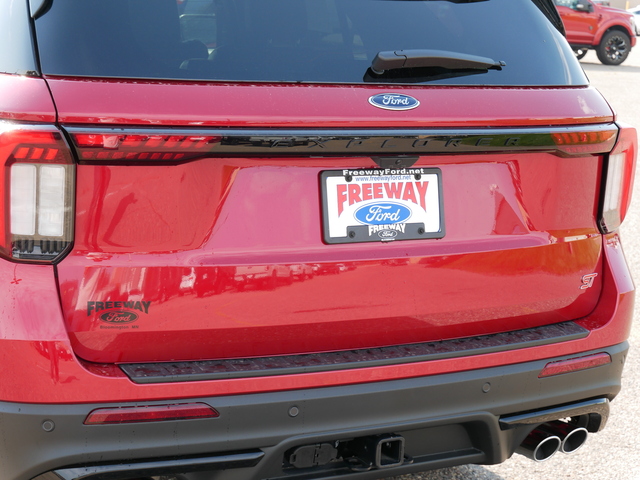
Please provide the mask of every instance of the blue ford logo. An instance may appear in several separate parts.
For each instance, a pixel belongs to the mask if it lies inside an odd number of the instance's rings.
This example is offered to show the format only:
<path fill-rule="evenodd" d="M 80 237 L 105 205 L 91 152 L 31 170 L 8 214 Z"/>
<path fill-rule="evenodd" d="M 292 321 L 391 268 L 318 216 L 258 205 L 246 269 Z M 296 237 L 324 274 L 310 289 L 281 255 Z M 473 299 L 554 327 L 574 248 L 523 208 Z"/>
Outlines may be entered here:
<path fill-rule="evenodd" d="M 409 110 L 417 107 L 421 104 L 416 98 L 407 95 L 401 94 L 382 93 L 369 97 L 369 103 L 379 108 L 391 110 Z"/>
<path fill-rule="evenodd" d="M 386 202 L 382 203 L 374 203 L 358 208 L 355 213 L 355 218 L 361 223 L 369 225 L 380 225 L 402 223 L 407 221 L 411 216 L 411 210 L 403 205 L 391 202 Z"/>

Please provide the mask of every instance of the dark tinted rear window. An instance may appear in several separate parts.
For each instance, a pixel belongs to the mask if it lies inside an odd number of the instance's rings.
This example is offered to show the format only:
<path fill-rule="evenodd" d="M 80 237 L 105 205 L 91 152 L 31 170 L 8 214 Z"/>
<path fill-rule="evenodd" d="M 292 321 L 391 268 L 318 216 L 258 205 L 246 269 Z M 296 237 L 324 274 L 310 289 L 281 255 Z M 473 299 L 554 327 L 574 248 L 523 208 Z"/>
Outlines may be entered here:
<path fill-rule="evenodd" d="M 398 83 L 419 83 L 501 85 L 586 85 L 583 72 L 563 37 L 531 0 L 430 1 L 394 0 L 55 0 L 50 11 L 36 22 L 42 69 L 45 74 L 83 76 L 265 82 Z M 372 75 L 368 68 L 378 52 L 417 49 L 439 50 L 486 57 L 507 63 L 501 70 L 451 70 L 435 67 L 391 71 L 381 77 Z"/>

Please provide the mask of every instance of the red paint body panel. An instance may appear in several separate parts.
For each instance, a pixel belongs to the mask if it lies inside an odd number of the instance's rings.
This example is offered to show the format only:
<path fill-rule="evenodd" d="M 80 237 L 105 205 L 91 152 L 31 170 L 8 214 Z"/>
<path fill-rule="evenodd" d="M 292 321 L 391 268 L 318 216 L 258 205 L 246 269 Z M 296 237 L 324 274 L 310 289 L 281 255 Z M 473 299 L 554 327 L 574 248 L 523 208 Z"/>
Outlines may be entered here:
<path fill-rule="evenodd" d="M 42 79 L 16 75 L 0 74 L 0 89 L 3 93 L 0 97 L 0 119 L 7 120 L 29 122 L 42 122 L 51 123 L 55 122 L 56 116 L 55 108 L 49 91 L 46 82 Z"/>
<path fill-rule="evenodd" d="M 602 348 L 622 342 L 628 337 L 633 308 L 633 284 L 617 236 L 611 234 L 604 246 L 603 291 L 597 308 L 579 323 L 592 331 L 587 338 L 565 343 L 492 354 L 429 362 L 332 372 L 258 378 L 146 385 L 135 385 L 116 369 L 104 369 L 101 375 L 90 372 L 83 368 L 73 353 L 68 339 L 64 337 L 64 319 L 52 303 L 43 304 L 48 322 L 33 322 L 33 312 L 33 303 L 26 298 L 24 292 L 36 293 L 46 300 L 53 300 L 56 287 L 51 266 L 15 266 L 5 262 L 0 263 L 0 280 L 9 287 L 0 292 L 3 308 L 1 315 L 3 348 L 0 352 L 0 371 L 3 381 L 0 385 L 0 400 L 33 403 L 127 402 L 190 398 L 201 396 L 226 395 L 340 385 L 407 378 L 483 368 L 544 358 L 548 358 Z"/>
<path fill-rule="evenodd" d="M 601 286 L 599 277 L 591 289 L 580 290 L 582 276 L 601 272 L 601 239 L 594 221 L 599 187 L 600 157 L 563 158 L 548 153 L 422 157 L 415 166 L 438 166 L 442 171 L 447 235 L 444 239 L 328 246 L 322 242 L 319 172 L 349 166 L 369 167 L 370 159 L 205 159 L 176 166 L 79 166 L 77 171 L 76 238 L 74 252 L 57 266 L 65 317 L 76 354 L 88 361 L 109 363 L 249 357 L 373 347 L 495 333 L 580 318 L 595 308 Z M 336 273 L 293 282 L 296 263 Z M 134 309 L 135 321 L 116 315 L 126 302 Z"/>
<path fill-rule="evenodd" d="M 585 317 L 595 308 L 601 287 L 601 275 L 589 290 L 580 290 L 582 276 L 601 272 L 601 238 L 596 224 L 601 168 L 601 156 L 561 157 L 551 153 L 518 151 L 514 153 L 435 155 L 421 157 L 414 166 L 441 168 L 446 235 L 443 239 L 327 246 L 323 243 L 319 176 L 323 170 L 373 167 L 370 157 L 324 158 L 205 158 L 178 165 L 77 166 L 75 250 L 57 266 L 64 315 L 74 350 L 84 360 L 106 363 L 237 358 L 374 347 L 495 333 Z M 613 120 L 611 109 L 593 88 L 566 89 L 402 87 L 403 92 L 413 94 L 426 108 L 397 112 L 374 108 L 366 100 L 381 87 L 361 86 L 276 85 L 268 86 L 49 79 L 62 124 L 95 124 L 234 127 L 401 128 L 589 124 Z M 302 267 L 320 273 L 300 283 L 295 272 Z"/>
<path fill-rule="evenodd" d="M 601 123 L 613 121 L 612 112 L 603 97 L 592 87 L 572 89 L 562 88 L 525 88 L 443 87 L 427 86 L 411 87 L 347 85 L 259 85 L 210 84 L 191 82 L 135 81 L 47 78 L 59 111 L 60 122 L 64 124 L 214 126 L 246 127 L 253 126 L 275 127 L 374 128 L 449 126 L 460 127 L 562 125 Z M 413 95 L 426 107 L 394 114 L 372 107 L 367 100 L 372 94 L 395 92 Z"/>

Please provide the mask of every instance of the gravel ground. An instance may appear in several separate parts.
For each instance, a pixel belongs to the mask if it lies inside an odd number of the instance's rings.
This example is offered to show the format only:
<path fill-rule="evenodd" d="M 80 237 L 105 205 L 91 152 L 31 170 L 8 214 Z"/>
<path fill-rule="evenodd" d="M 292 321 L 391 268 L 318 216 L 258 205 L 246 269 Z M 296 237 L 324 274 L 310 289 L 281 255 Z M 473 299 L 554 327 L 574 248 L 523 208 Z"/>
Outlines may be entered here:
<path fill-rule="evenodd" d="M 558 454 L 545 463 L 535 463 L 518 454 L 503 464 L 495 466 L 482 466 L 472 465 L 395 478 L 403 480 L 545 480 L 549 479 L 612 480 L 640 480 L 640 430 L 636 421 L 640 413 L 640 350 L 640 299 L 635 308 L 635 322 L 630 341 L 632 348 L 628 358 L 623 377 L 623 390 L 612 404 L 611 416 L 605 430 L 595 435 L 591 435 L 585 447 L 571 456 Z M 599 89 L 618 113 L 618 119 L 634 126 L 640 130 L 640 42 L 625 63 L 616 67 L 600 65 L 594 52 L 590 51 L 582 61 L 583 67 L 590 79 L 591 83 Z M 631 209 L 622 227 L 624 249 L 636 283 L 640 277 L 640 168 L 636 168 L 635 195 Z"/>

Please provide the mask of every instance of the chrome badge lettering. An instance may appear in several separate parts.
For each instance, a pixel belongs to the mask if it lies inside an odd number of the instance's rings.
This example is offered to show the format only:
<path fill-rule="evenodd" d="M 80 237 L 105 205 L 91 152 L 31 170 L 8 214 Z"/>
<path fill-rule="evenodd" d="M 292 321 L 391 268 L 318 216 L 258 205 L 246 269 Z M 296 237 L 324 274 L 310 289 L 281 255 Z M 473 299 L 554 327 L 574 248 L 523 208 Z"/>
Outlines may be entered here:
<path fill-rule="evenodd" d="M 588 274 L 583 276 L 581 280 L 582 280 L 582 284 L 579 288 L 584 290 L 589 288 L 592 287 L 595 279 L 598 275 L 597 273 L 591 273 L 593 274 Z"/>

